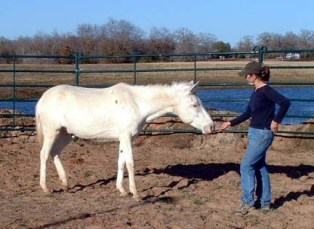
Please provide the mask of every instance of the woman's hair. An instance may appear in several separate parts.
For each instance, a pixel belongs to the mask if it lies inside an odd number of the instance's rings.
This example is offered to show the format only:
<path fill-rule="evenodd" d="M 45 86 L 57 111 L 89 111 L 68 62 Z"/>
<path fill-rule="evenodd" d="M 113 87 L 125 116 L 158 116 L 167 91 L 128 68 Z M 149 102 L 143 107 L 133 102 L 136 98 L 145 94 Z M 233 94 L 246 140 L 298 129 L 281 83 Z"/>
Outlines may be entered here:
<path fill-rule="evenodd" d="M 267 66 L 263 66 L 261 71 L 259 71 L 261 72 L 255 75 L 259 76 L 263 81 L 269 81 L 270 77 L 270 68 Z"/>

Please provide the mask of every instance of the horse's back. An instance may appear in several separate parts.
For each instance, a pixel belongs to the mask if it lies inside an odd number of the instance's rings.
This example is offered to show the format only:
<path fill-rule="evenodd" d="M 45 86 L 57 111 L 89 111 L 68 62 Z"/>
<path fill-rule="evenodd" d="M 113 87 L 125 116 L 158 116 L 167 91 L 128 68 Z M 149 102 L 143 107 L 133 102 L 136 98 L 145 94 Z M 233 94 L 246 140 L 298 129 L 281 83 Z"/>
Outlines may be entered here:
<path fill-rule="evenodd" d="M 73 86 L 69 85 L 59 85 L 49 89 L 43 94 L 38 103 L 38 106 L 44 107 L 48 108 L 52 106 L 54 107 L 54 109 L 72 106 L 80 104 L 84 107 L 84 103 L 87 103 L 94 104 L 94 102 L 97 102 L 97 98 L 96 98 L 99 93 L 95 94 L 95 89 L 86 88 Z"/>
<path fill-rule="evenodd" d="M 55 128 L 64 127 L 71 133 L 75 133 L 79 136 L 84 137 L 88 137 L 87 134 L 98 136 L 102 134 L 107 135 L 114 136 L 125 129 L 132 129 L 132 133 L 136 130 L 139 115 L 137 112 L 136 102 L 132 101 L 132 93 L 129 86 L 125 84 L 118 84 L 111 87 L 104 89 L 85 88 L 67 85 L 61 85 L 50 88 L 45 92 L 39 101 L 37 106 L 36 113 L 42 117 L 49 126 L 54 125 Z"/>

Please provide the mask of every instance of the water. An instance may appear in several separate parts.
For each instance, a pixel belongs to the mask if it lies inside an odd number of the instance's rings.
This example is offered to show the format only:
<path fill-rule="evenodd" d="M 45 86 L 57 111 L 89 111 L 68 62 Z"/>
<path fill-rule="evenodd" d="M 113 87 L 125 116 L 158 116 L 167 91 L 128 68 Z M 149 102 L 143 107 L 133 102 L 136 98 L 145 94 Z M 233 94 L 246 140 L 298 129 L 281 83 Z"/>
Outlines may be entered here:
<path fill-rule="evenodd" d="M 250 96 L 254 89 L 252 88 L 246 88 L 244 89 L 222 89 L 200 90 L 199 89 L 198 94 L 202 101 L 205 107 L 218 110 L 228 111 L 241 112 L 245 111 L 249 100 Z M 285 96 L 290 99 L 314 99 L 314 87 L 284 87 L 282 88 L 277 88 L 275 89 Z M 314 102 L 291 101 L 291 105 L 288 111 L 287 116 L 314 116 Z M 308 118 L 290 117 L 285 117 L 283 121 L 284 124 L 299 124 L 308 120 Z M 223 99 L 230 99 L 234 101 L 221 102 L 216 100 L 220 100 Z"/>
<path fill-rule="evenodd" d="M 199 90 L 198 94 L 206 108 L 226 111 L 243 112 L 246 108 L 249 98 L 254 88 L 246 88 L 244 89 L 221 89 Z M 289 99 L 314 99 L 314 87 L 288 87 L 286 88 L 275 88 Z M 314 102 L 306 102 L 292 101 L 290 108 L 287 115 L 300 116 L 314 116 Z M 34 114 L 35 110 L 36 100 L 32 99 L 27 101 L 19 102 L 15 102 L 15 108 L 16 110 L 25 114 Z M 288 124 L 299 124 L 309 119 L 305 118 L 294 118 L 286 117 L 283 121 L 283 123 Z M 13 102 L 0 102 L 0 108 L 13 109 L 14 107 Z M 230 99 L 233 101 L 225 101 L 227 102 L 218 101 L 222 99 Z"/>
<path fill-rule="evenodd" d="M 29 99 L 31 100 L 26 100 L 13 103 L 14 102 L 6 102 L 0 101 L 0 109 L 11 109 L 13 110 L 15 105 L 15 109 L 19 112 L 20 112 L 24 114 L 29 114 L 34 115 L 35 111 L 35 107 L 37 102 L 37 99 Z"/>

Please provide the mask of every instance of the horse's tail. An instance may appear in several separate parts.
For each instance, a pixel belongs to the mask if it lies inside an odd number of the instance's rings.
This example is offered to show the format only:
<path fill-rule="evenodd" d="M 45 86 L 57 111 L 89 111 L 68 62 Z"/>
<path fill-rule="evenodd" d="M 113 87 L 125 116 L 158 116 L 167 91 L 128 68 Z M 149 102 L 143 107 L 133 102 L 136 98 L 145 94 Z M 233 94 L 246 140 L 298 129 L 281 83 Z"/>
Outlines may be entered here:
<path fill-rule="evenodd" d="M 36 124 L 37 138 L 40 145 L 42 148 L 44 136 L 43 133 L 40 117 L 39 112 L 39 108 L 37 103 L 36 110 L 35 118 L 36 120 Z"/>

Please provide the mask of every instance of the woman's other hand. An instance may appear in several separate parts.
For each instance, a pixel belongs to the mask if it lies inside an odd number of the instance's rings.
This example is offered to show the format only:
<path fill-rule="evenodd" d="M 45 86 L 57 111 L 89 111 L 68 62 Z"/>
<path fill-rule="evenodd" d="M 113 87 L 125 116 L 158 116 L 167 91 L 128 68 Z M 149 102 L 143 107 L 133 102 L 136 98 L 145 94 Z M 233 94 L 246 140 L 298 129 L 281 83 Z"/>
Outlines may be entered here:
<path fill-rule="evenodd" d="M 277 122 L 273 121 L 271 123 L 271 127 L 270 127 L 272 132 L 275 133 L 279 132 L 278 131 L 279 124 Z"/>

